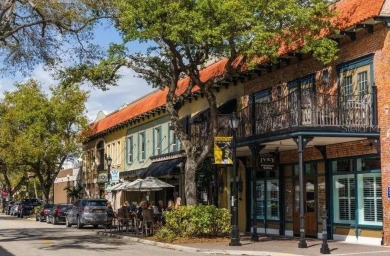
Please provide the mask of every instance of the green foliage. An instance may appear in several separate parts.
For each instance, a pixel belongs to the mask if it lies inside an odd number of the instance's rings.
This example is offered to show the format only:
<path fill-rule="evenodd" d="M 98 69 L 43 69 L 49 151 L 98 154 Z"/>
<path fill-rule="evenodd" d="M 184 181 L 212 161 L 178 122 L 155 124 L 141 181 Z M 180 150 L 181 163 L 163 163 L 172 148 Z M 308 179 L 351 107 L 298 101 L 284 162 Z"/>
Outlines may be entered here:
<path fill-rule="evenodd" d="M 230 230 L 230 212 L 226 209 L 214 207 L 216 206 L 204 205 L 193 205 L 189 206 L 182 206 L 175 210 L 163 212 L 166 219 L 165 227 L 156 233 L 156 235 L 159 240 L 168 239 L 174 239 L 174 237 L 223 237 L 229 234 Z"/>
<path fill-rule="evenodd" d="M 190 185 L 186 187 L 186 204 L 196 204 L 196 173 L 199 166 L 208 156 L 213 146 L 213 138 L 217 135 L 218 123 L 216 96 L 212 84 L 226 78 L 236 76 L 241 70 L 239 65 L 248 63 L 250 68 L 258 64 L 259 57 L 273 62 L 280 55 L 292 51 L 312 52 L 314 57 L 327 64 L 336 57 L 336 45 L 324 37 L 326 31 L 331 31 L 330 19 L 334 14 L 330 9 L 328 0 L 201 0 L 145 0 L 139 1 L 113 0 L 116 27 L 123 35 L 123 45 L 112 45 L 105 59 L 99 63 L 86 62 L 81 65 L 67 69 L 59 76 L 67 83 L 79 82 L 87 80 L 101 88 L 115 84 L 121 67 L 131 68 L 154 87 L 168 89 L 166 104 L 176 134 L 181 142 L 187 158 L 185 169 L 185 183 Z M 179 111 L 185 100 L 183 96 L 191 92 L 195 85 L 199 87 L 207 102 L 210 113 L 208 121 L 208 129 L 211 133 L 201 147 L 192 141 L 179 121 Z M 204 81 L 200 75 L 200 70 L 210 63 L 226 57 L 226 72 L 213 73 L 211 79 Z M 186 75 L 190 81 L 183 95 L 176 95 L 179 80 Z M 146 44 L 147 50 L 134 53 L 134 48 L 128 47 L 134 40 Z M 233 65 L 240 55 L 246 63 L 238 63 L 237 68 Z"/>
<path fill-rule="evenodd" d="M 1 19 L 0 20 L 0 48 L 3 64 L 0 68 L 1 71 L 21 72 L 25 73 L 32 70 L 37 64 L 42 63 L 55 67 L 60 63 L 71 60 L 78 61 L 92 60 L 101 55 L 99 51 L 100 47 L 92 43 L 93 33 L 91 33 L 94 23 L 103 18 L 111 17 L 110 12 L 113 0 L 72 0 L 68 1 L 58 0 L 36 0 L 32 1 L 18 0 L 14 0 L 10 1 L 2 0 L 0 6 Z"/>
<path fill-rule="evenodd" d="M 63 189 L 66 191 L 67 195 L 71 200 L 71 202 L 74 202 L 82 197 L 83 191 L 83 187 L 81 186 L 79 187 L 67 187 Z"/>
<path fill-rule="evenodd" d="M 155 236 L 156 236 L 157 240 L 163 242 L 170 243 L 174 241 L 177 237 L 176 233 L 172 232 L 171 230 L 166 227 L 164 227 L 159 230 L 158 231 Z"/>
<path fill-rule="evenodd" d="M 8 184 L 10 188 L 20 183 L 22 177 L 26 177 L 28 172 L 35 173 L 46 200 L 53 182 L 66 158 L 77 155 L 81 150 L 79 142 L 81 141 L 80 134 L 87 124 L 87 119 L 84 114 L 86 101 L 88 94 L 80 90 L 77 85 L 72 84 L 65 87 L 60 85 L 52 87 L 51 97 L 45 94 L 37 81 L 29 80 L 22 83 L 16 84 L 16 90 L 5 93 L 4 98 L 0 102 L 0 136 L 4 139 L 0 140 L 0 161 L 4 163 L 3 168 L 9 171 L 2 174 L 8 177 L 16 177 L 17 184 Z"/>

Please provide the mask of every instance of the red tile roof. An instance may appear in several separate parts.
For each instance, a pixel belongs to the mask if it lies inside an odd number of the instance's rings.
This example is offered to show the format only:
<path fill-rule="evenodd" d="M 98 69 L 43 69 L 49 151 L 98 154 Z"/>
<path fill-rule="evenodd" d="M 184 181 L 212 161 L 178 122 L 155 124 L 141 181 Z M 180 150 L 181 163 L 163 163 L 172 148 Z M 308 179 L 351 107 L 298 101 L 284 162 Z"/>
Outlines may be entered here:
<path fill-rule="evenodd" d="M 147 112 L 160 107 L 165 106 L 166 102 L 166 98 L 167 90 L 157 90 L 149 94 L 130 104 L 124 108 L 116 111 L 112 113 L 106 117 L 92 124 L 92 134 L 90 135 L 95 135 L 108 129 L 140 115 Z M 206 81 L 216 76 L 222 75 L 225 71 L 225 66 L 227 62 L 227 59 L 224 59 L 209 66 L 201 71 L 201 80 Z M 183 78 L 185 79 L 180 80 L 177 91 L 177 94 L 180 95 L 184 92 L 189 80 L 188 78 Z M 196 87 L 192 91 L 196 91 L 200 89 Z"/>
<path fill-rule="evenodd" d="M 165 106 L 166 100 L 166 90 L 157 90 L 130 104 L 126 107 L 112 113 L 103 119 L 92 124 L 92 135 L 96 135 L 106 130 L 154 109 Z M 342 0 L 333 5 L 337 13 L 337 17 L 331 22 L 339 29 L 345 29 L 364 21 L 379 15 L 385 0 Z M 224 59 L 209 66 L 200 72 L 202 81 L 206 81 L 211 78 L 225 73 L 225 67 L 227 60 Z M 179 95 L 185 91 L 185 87 L 188 83 L 189 79 L 184 77 L 179 83 L 177 93 Z M 286 49 L 284 46 L 279 52 L 284 52 L 292 49 Z M 200 90 L 196 86 L 193 90 L 194 91 Z M 242 59 L 238 59 L 239 62 Z"/>
<path fill-rule="evenodd" d="M 338 14 L 336 19 L 333 24 L 335 24 L 337 28 L 341 29 L 345 29 L 349 27 L 353 26 L 361 22 L 369 19 L 379 15 L 384 4 L 386 0 L 343 0 L 334 4 L 334 8 Z"/>

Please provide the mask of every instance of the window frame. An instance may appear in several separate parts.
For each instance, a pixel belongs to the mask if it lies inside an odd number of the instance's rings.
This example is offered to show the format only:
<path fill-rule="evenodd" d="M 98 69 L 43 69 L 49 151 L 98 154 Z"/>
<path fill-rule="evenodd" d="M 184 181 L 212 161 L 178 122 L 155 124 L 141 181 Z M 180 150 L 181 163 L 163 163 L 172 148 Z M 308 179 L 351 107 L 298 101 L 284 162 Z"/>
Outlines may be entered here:
<path fill-rule="evenodd" d="M 144 131 L 142 131 L 138 133 L 138 161 L 141 162 L 145 161 L 146 159 L 146 132 Z"/>

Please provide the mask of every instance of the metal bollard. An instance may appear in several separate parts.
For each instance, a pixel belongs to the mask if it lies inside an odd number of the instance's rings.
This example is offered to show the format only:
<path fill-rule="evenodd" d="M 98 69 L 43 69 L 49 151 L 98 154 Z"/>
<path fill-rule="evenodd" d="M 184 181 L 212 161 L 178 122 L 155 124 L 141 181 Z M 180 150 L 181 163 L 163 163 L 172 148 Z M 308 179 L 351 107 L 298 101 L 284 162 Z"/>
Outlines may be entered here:
<path fill-rule="evenodd" d="M 321 218 L 322 216 L 322 241 L 323 239 L 322 245 L 320 249 L 320 253 L 323 254 L 330 254 L 330 250 L 328 246 L 327 239 L 327 210 L 324 208 L 322 211 Z"/>

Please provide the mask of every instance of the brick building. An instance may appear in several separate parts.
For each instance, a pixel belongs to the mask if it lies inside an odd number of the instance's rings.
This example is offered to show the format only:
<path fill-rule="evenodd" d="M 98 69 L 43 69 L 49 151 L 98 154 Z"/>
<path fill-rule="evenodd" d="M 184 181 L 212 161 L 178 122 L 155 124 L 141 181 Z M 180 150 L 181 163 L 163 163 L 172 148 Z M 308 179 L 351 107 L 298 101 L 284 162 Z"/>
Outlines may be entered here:
<path fill-rule="evenodd" d="M 389 153 L 390 121 L 389 115 L 390 55 L 390 38 L 389 27 L 390 1 L 372 1 L 369 6 L 362 0 L 347 0 L 336 3 L 336 8 L 339 13 L 336 23 L 340 32 L 328 36 L 338 42 L 340 51 L 337 61 L 325 67 L 310 56 L 298 53 L 281 56 L 278 65 L 267 63 L 260 64 L 257 77 L 246 82 L 241 113 L 242 120 L 238 146 L 241 161 L 245 167 L 246 201 L 240 204 L 246 209 L 246 229 L 265 233 L 301 236 L 300 246 L 305 247 L 304 236 L 322 238 L 322 210 L 327 209 L 328 224 L 327 233 L 329 238 L 354 242 L 390 245 L 390 206 L 388 192 L 390 185 Z M 264 164 L 268 159 L 274 159 L 275 165 Z M 255 204 L 251 204 L 251 197 L 256 197 Z M 258 223 L 253 223 L 255 217 Z M 251 157 L 246 156 L 251 152 Z"/>
<path fill-rule="evenodd" d="M 218 86 L 217 96 L 221 104 L 235 98 L 234 108 L 241 117 L 237 143 L 238 177 L 232 177 L 231 166 L 215 166 L 218 180 L 218 203 L 220 207 L 230 208 L 232 179 L 239 180 L 239 229 L 243 231 L 301 237 L 298 246 L 305 247 L 305 237 L 321 237 L 323 209 L 327 210 L 328 224 L 326 228 L 328 238 L 352 242 L 390 245 L 390 239 L 390 138 L 390 28 L 390 0 L 365 1 L 361 0 L 342 0 L 335 4 L 338 15 L 334 23 L 339 29 L 328 37 L 338 42 L 340 48 L 338 59 L 330 65 L 325 66 L 313 59 L 311 55 L 297 52 L 287 52 L 279 58 L 278 63 L 262 63 L 242 81 L 242 77 L 234 86 Z M 130 105 L 109 115 L 93 124 L 94 133 L 85 145 L 84 167 L 85 187 L 91 187 L 91 195 L 98 195 L 97 176 L 99 168 L 106 172 L 104 156 L 114 141 L 122 159 L 117 168 L 124 172 L 133 164 L 133 153 L 143 154 L 144 143 L 135 143 L 144 132 L 137 130 L 142 125 L 156 130 L 154 126 L 147 126 L 164 115 L 165 94 L 161 91 L 149 95 Z M 190 97 L 183 115 L 190 115 L 189 122 L 205 110 L 201 97 Z M 224 66 L 222 61 L 206 68 L 210 74 Z M 141 159 L 146 162 L 153 158 L 146 156 Z M 139 169 L 130 170 L 132 174 L 137 175 Z M 144 140 L 153 142 L 155 135 Z M 187 123 L 192 130 L 194 123 Z"/>

